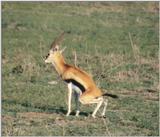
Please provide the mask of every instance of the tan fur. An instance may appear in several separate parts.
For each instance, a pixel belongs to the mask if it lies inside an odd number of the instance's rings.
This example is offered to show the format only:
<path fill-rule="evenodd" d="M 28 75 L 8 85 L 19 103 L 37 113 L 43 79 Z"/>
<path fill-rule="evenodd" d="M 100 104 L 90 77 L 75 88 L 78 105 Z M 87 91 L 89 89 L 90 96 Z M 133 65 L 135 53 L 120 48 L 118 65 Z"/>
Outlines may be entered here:
<path fill-rule="evenodd" d="M 81 95 L 80 100 L 83 100 L 83 103 L 84 101 L 86 105 L 90 100 L 95 98 L 101 96 L 102 94 L 101 90 L 97 88 L 92 78 L 84 71 L 76 67 L 66 64 L 66 63 L 62 55 L 58 50 L 53 57 L 52 64 L 54 64 L 55 68 L 58 73 L 62 78 L 64 80 L 69 79 L 73 79 L 80 83 L 81 84 L 85 87 L 86 91 Z"/>
<path fill-rule="evenodd" d="M 84 90 L 81 94 L 79 94 L 78 102 L 79 101 L 83 104 L 91 104 L 96 103 L 97 105 L 97 106 L 92 114 L 92 115 L 94 118 L 96 114 L 103 102 L 105 102 L 105 100 L 103 99 L 101 90 L 97 87 L 95 83 L 89 74 L 77 67 L 70 65 L 66 63 L 64 58 L 62 55 L 62 51 L 64 51 L 64 48 L 61 52 L 59 49 L 59 46 L 55 44 L 57 43 L 55 42 L 54 41 L 51 47 L 52 47 L 45 61 L 47 63 L 52 63 L 58 73 L 64 81 L 71 80 L 73 80 L 77 82 L 84 87 L 85 92 Z M 71 112 L 71 105 L 72 87 L 72 82 L 69 82 L 68 85 L 68 109 L 67 115 L 68 117 Z M 78 107 L 76 114 L 77 117 L 79 114 L 79 109 Z M 106 104 L 104 107 L 103 116 L 105 113 Z M 61 34 L 59 39 L 56 39 L 56 41 L 59 40 L 60 38 L 63 39 Z"/>

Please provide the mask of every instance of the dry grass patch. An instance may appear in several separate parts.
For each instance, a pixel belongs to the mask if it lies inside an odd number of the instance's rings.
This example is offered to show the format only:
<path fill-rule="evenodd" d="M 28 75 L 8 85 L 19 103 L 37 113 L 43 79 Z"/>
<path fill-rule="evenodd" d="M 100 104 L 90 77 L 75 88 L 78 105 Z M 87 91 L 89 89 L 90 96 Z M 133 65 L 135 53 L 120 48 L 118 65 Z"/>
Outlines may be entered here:
<path fill-rule="evenodd" d="M 128 81 L 132 82 L 135 81 L 133 82 L 138 82 L 139 80 L 139 74 L 138 74 L 132 70 L 126 71 L 122 71 L 124 70 L 117 72 L 112 76 L 111 82 L 112 81 L 117 82 L 121 81 L 122 82 L 127 81 L 130 82 Z"/>

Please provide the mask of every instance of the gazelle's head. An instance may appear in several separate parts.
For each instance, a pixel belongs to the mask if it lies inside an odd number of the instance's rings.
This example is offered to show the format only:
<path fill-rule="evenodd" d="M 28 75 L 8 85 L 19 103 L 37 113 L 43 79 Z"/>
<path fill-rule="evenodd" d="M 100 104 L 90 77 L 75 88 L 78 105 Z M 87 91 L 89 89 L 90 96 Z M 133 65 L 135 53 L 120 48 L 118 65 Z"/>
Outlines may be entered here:
<path fill-rule="evenodd" d="M 59 49 L 60 43 L 61 42 L 63 38 L 64 32 L 60 35 L 60 36 L 55 39 L 51 45 L 51 47 L 48 54 L 47 55 L 45 59 L 45 63 L 53 63 L 53 62 L 57 57 L 58 59 L 60 55 L 61 57 L 61 53 L 66 49 L 64 48 L 61 50 Z"/>

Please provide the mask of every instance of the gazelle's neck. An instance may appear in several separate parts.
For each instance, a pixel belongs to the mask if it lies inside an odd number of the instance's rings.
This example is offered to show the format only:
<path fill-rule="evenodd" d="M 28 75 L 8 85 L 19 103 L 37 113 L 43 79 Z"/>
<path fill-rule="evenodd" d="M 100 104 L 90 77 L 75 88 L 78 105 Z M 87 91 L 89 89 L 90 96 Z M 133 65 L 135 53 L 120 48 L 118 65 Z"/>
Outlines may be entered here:
<path fill-rule="evenodd" d="M 56 55 L 56 58 L 54 58 L 52 63 L 54 66 L 59 75 L 62 75 L 64 73 L 65 69 L 65 63 L 66 65 L 64 58 L 60 53 L 57 57 Z"/>

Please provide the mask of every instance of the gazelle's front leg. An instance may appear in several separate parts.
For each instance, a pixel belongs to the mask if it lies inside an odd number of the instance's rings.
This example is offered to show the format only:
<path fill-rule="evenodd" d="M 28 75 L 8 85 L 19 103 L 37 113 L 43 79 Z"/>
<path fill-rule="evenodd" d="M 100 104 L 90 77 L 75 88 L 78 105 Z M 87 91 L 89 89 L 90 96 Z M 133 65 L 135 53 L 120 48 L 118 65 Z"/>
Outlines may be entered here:
<path fill-rule="evenodd" d="M 72 90 L 72 83 L 69 83 L 68 86 L 68 111 L 66 115 L 67 116 L 69 116 L 71 112 L 71 104 Z"/>
<path fill-rule="evenodd" d="M 79 116 L 80 111 L 80 107 L 79 104 L 80 106 L 79 98 L 80 94 L 76 92 L 74 92 L 75 101 L 76 105 L 76 116 Z"/>

